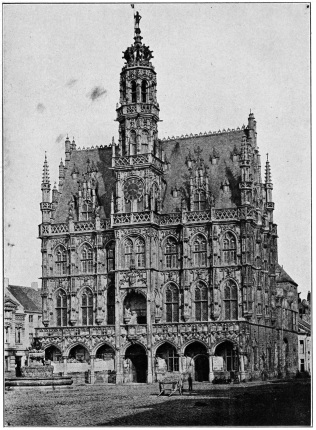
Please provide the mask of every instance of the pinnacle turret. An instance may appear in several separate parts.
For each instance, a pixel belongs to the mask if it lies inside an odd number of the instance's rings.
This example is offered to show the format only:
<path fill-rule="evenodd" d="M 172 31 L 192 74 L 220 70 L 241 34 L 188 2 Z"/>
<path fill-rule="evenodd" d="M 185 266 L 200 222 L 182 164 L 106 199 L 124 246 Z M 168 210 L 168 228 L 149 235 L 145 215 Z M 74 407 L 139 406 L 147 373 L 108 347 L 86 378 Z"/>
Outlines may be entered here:
<path fill-rule="evenodd" d="M 267 153 L 267 159 L 265 169 L 265 183 L 268 184 L 272 184 L 271 171 L 270 162 L 269 164 L 268 155 Z"/>
<path fill-rule="evenodd" d="M 50 190 L 50 185 L 49 170 L 49 166 L 47 160 L 46 151 L 45 154 L 45 158 L 43 166 L 43 170 L 42 185 L 42 190 L 44 185 L 46 186 L 43 188 L 49 188 Z"/>

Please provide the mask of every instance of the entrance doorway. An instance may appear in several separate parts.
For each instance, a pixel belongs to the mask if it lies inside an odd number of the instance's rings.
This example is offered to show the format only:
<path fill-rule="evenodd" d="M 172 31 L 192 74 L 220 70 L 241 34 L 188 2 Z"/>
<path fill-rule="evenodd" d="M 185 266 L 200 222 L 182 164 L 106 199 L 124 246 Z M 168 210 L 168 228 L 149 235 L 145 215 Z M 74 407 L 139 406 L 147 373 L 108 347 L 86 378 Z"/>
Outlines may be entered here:
<path fill-rule="evenodd" d="M 125 357 L 124 368 L 124 378 L 125 382 L 129 382 L 146 383 L 147 381 L 147 357 L 145 349 L 140 345 L 136 344 L 130 346 L 126 351 Z"/>
<path fill-rule="evenodd" d="M 226 371 L 238 371 L 238 359 L 236 349 L 232 343 L 228 341 L 225 341 L 217 346 L 215 352 L 215 356 L 218 356 L 223 358 L 223 370 Z"/>
<path fill-rule="evenodd" d="M 194 342 L 187 346 L 185 350 L 186 362 L 187 362 L 186 366 L 189 373 L 192 371 L 192 376 L 196 382 L 209 381 L 209 361 L 207 352 L 207 348 L 202 343 L 198 342 Z"/>

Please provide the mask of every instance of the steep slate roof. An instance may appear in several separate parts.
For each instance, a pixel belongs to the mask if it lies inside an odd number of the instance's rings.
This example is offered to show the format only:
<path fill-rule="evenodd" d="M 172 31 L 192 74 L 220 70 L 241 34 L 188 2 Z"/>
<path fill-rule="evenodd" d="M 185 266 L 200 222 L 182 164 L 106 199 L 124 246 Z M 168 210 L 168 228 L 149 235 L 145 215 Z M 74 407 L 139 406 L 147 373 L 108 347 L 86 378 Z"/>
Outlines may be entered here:
<path fill-rule="evenodd" d="M 8 290 L 24 308 L 25 312 L 42 312 L 42 300 L 40 291 L 37 291 L 32 288 L 28 287 L 8 285 Z"/>
<path fill-rule="evenodd" d="M 176 212 L 180 205 L 180 198 L 174 198 L 171 193 L 172 187 L 185 188 L 185 198 L 188 204 L 189 171 L 186 164 L 186 158 L 190 152 L 193 158 L 197 158 L 195 151 L 198 147 L 202 150 L 201 155 L 205 165 L 209 167 L 208 171 L 209 181 L 209 190 L 215 198 L 215 208 L 230 207 L 235 207 L 240 204 L 240 193 L 239 189 L 240 175 L 240 167 L 239 160 L 234 162 L 232 155 L 237 150 L 240 154 L 241 148 L 242 136 L 246 136 L 246 129 L 242 129 L 226 132 L 222 132 L 218 134 L 200 135 L 193 137 L 162 141 L 163 148 L 166 156 L 166 160 L 170 163 L 169 170 L 165 173 L 165 177 L 167 185 L 165 193 L 163 197 L 163 213 Z M 232 195 L 229 202 L 223 201 L 221 184 L 228 178 Z M 214 149 L 219 157 L 215 165 L 211 164 L 210 157 L 213 153 Z"/>
<path fill-rule="evenodd" d="M 293 284 L 297 286 L 298 285 L 287 273 L 277 262 L 276 267 L 276 274 L 277 272 L 276 282 L 279 283 L 288 282 Z"/>
<path fill-rule="evenodd" d="M 87 172 L 87 162 L 89 158 L 90 166 L 92 162 L 98 167 L 97 180 L 97 190 L 96 192 L 100 207 L 100 218 L 109 218 L 110 216 L 111 194 L 114 189 L 115 179 L 112 170 L 110 170 L 111 165 L 112 147 L 106 147 L 104 148 L 99 148 L 80 150 L 73 150 L 71 154 L 71 158 L 67 169 L 65 169 L 65 178 L 62 191 L 56 212 L 54 223 L 66 222 L 68 215 L 68 204 L 72 197 L 78 193 L 78 181 L 83 179 L 83 175 Z M 71 175 L 75 164 L 79 172 L 77 178 L 73 179 Z"/>

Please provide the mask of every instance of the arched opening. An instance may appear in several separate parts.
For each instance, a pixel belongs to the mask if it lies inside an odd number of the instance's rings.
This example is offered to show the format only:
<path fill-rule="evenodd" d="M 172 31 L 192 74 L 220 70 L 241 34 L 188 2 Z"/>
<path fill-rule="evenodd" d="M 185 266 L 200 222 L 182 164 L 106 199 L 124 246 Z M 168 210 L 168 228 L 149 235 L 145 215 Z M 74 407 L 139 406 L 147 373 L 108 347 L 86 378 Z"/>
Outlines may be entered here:
<path fill-rule="evenodd" d="M 130 155 L 136 155 L 137 151 L 136 146 L 136 133 L 133 129 L 130 133 Z"/>
<path fill-rule="evenodd" d="M 146 310 L 146 300 L 144 296 L 136 291 L 131 291 L 133 292 L 128 293 L 124 301 L 124 323 L 131 325 L 136 324 L 146 324 L 147 311 Z"/>
<path fill-rule="evenodd" d="M 147 383 L 147 356 L 144 347 L 138 344 L 135 344 L 128 347 L 125 354 L 124 367 L 124 382 L 128 382 Z"/>
<path fill-rule="evenodd" d="M 144 80 L 143 80 L 141 85 L 142 101 L 142 102 L 146 103 L 147 101 L 147 82 Z"/>
<path fill-rule="evenodd" d="M 215 368 L 221 371 L 228 371 L 226 372 L 234 371 L 238 371 L 238 358 L 236 348 L 231 342 L 225 341 L 217 346 L 215 352 L 215 357 L 219 357 L 215 359 L 216 364 Z M 214 364 L 213 367 L 214 369 Z"/>
<path fill-rule="evenodd" d="M 48 360 L 54 362 L 60 362 L 62 357 L 62 354 L 60 349 L 53 345 L 45 349 L 45 360 L 48 361 Z"/>
<path fill-rule="evenodd" d="M 131 84 L 132 99 L 132 103 L 136 103 L 137 99 L 137 86 L 135 81 L 132 81 Z"/>
<path fill-rule="evenodd" d="M 106 371 L 107 373 L 111 372 L 110 373 L 115 371 L 115 353 L 114 349 L 110 346 L 106 344 L 104 344 L 97 349 L 95 359 L 95 365 L 94 367 L 96 372 L 102 372 Z"/>
<path fill-rule="evenodd" d="M 76 345 L 70 350 L 69 355 L 69 360 L 71 360 L 71 362 L 84 363 L 90 363 L 90 355 L 88 351 L 84 346 L 80 345 Z"/>
<path fill-rule="evenodd" d="M 191 374 L 194 380 L 200 382 L 209 380 L 209 360 L 207 352 L 207 348 L 202 344 L 198 342 L 194 342 L 186 347 L 184 354 L 186 358 L 186 371 Z"/>
<path fill-rule="evenodd" d="M 163 374 L 167 372 L 175 372 L 179 371 L 179 356 L 177 352 L 175 347 L 168 343 L 164 343 L 156 350 L 156 358 L 155 362 L 156 370 L 156 374 Z"/>
<path fill-rule="evenodd" d="M 113 284 L 111 284 L 110 286 L 109 284 L 107 295 L 107 324 L 112 325 L 116 324 L 115 323 L 115 288 Z"/>

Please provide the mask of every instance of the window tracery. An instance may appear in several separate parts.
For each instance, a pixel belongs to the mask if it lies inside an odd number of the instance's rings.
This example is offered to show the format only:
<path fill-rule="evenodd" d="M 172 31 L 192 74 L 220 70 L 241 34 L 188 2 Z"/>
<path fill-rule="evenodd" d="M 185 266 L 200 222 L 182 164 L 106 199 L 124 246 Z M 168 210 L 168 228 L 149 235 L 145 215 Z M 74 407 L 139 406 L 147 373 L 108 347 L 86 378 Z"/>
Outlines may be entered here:
<path fill-rule="evenodd" d="M 224 235 L 223 242 L 223 246 L 222 257 L 223 263 L 228 264 L 236 264 L 236 241 L 235 237 L 232 233 L 228 232 Z"/>
<path fill-rule="evenodd" d="M 62 246 L 58 246 L 55 252 L 56 260 L 55 259 L 55 264 L 56 274 L 59 275 L 65 275 L 67 272 L 67 254 L 65 248 Z"/>
<path fill-rule="evenodd" d="M 176 268 L 177 266 L 177 243 L 175 239 L 171 237 L 168 237 L 165 243 L 165 247 L 164 251 L 165 257 L 165 264 L 166 268 Z"/>
<path fill-rule="evenodd" d="M 208 310 L 207 312 L 208 306 L 208 300 L 207 289 L 206 285 L 200 282 L 199 282 L 195 288 L 194 296 L 195 304 L 195 320 L 198 321 L 207 321 L 208 319 Z"/>
<path fill-rule="evenodd" d="M 193 262 L 194 266 L 199 266 L 197 267 L 206 266 L 206 242 L 205 238 L 201 235 L 200 235 L 195 238 L 193 245 Z"/>
<path fill-rule="evenodd" d="M 224 288 L 224 319 L 227 320 L 232 320 L 237 319 L 237 287 L 236 283 L 231 280 L 229 280 L 225 283 Z"/>
<path fill-rule="evenodd" d="M 81 299 L 81 303 L 82 321 L 82 325 L 93 325 L 93 295 L 91 290 L 87 288 L 86 288 L 82 294 Z"/>
<path fill-rule="evenodd" d="M 165 295 L 166 315 L 166 322 L 178 322 L 179 320 L 179 291 L 175 284 L 169 284 L 166 289 Z"/>
<path fill-rule="evenodd" d="M 61 290 L 57 291 L 56 298 L 56 309 L 55 307 L 56 313 L 56 325 L 59 326 L 66 326 L 67 324 L 67 298 L 66 294 L 64 290 L 60 289 Z"/>
<path fill-rule="evenodd" d="M 84 245 L 81 251 L 81 269 L 82 273 L 92 273 L 93 271 L 93 253 L 92 248 L 88 245 Z"/>

